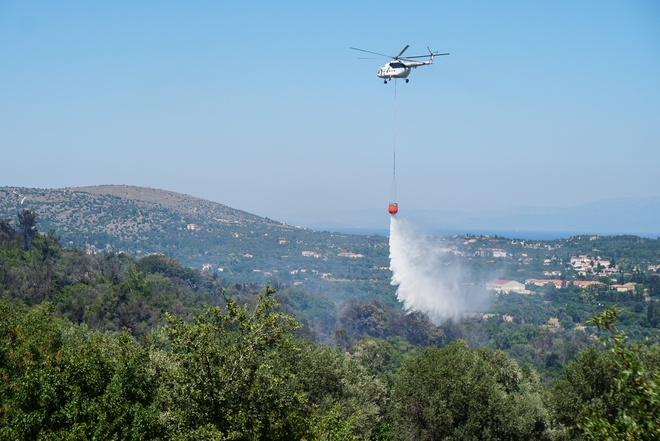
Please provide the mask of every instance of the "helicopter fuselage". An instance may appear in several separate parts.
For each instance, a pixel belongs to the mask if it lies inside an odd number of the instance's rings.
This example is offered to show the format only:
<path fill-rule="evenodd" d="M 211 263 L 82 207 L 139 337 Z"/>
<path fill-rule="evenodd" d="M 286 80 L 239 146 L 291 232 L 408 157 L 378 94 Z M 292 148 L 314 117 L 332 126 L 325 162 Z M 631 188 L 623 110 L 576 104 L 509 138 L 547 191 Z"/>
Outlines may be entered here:
<path fill-rule="evenodd" d="M 386 80 L 390 80 L 393 78 L 408 78 L 412 68 L 419 66 L 432 64 L 433 60 L 423 62 L 394 60 L 387 63 L 379 69 L 377 76 Z"/>
<path fill-rule="evenodd" d="M 389 62 L 380 68 L 377 74 L 379 78 L 387 79 L 398 78 L 407 78 L 411 71 L 411 68 L 402 63 L 398 61 L 392 61 L 394 62 Z"/>

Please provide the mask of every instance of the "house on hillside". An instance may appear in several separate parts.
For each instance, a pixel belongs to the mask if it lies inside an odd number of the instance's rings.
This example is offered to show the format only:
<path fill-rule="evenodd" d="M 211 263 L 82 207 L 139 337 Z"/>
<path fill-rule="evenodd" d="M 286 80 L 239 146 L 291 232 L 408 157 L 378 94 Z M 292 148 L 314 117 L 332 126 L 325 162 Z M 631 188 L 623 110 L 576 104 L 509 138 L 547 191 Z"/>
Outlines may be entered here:
<path fill-rule="evenodd" d="M 551 271 L 545 271 L 542 273 L 546 276 L 561 276 L 562 274 L 562 272 L 558 270 L 555 270 Z"/>
<path fill-rule="evenodd" d="M 563 287 L 563 281 L 558 279 L 527 279 L 524 284 L 533 284 L 533 285 L 541 287 L 546 285 L 550 283 L 555 285 L 555 287 L 559 289 Z"/>
<path fill-rule="evenodd" d="M 492 254 L 492 256 L 495 258 L 506 258 L 507 256 L 507 252 L 502 249 L 498 248 L 493 248 L 492 250 L 491 248 Z"/>
<path fill-rule="evenodd" d="M 635 289 L 636 284 L 631 282 L 629 282 L 624 284 L 618 285 L 610 285 L 610 289 L 615 289 L 618 291 L 616 292 L 621 292 L 634 291 Z"/>
<path fill-rule="evenodd" d="M 577 280 L 573 281 L 573 286 L 579 287 L 583 289 L 589 286 L 594 285 L 601 285 L 604 283 L 597 281 L 586 281 Z"/>
<path fill-rule="evenodd" d="M 499 293 L 507 293 L 513 292 L 523 294 L 528 294 L 531 292 L 525 289 L 525 285 L 519 282 L 511 280 L 497 279 L 486 284 L 486 290 L 493 290 Z"/>
<path fill-rule="evenodd" d="M 363 258 L 364 256 L 364 255 L 351 252 L 341 252 L 337 254 L 339 257 L 356 258 Z"/>
<path fill-rule="evenodd" d="M 604 268 L 609 268 L 610 266 L 610 260 L 598 259 L 594 262 L 596 266 L 600 266 Z"/>

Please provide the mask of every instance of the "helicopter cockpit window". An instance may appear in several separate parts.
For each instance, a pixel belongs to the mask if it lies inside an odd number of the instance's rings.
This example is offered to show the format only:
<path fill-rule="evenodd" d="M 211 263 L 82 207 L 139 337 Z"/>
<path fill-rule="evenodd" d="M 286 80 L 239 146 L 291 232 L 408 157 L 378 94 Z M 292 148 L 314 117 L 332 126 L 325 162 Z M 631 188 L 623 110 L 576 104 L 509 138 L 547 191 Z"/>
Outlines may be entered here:
<path fill-rule="evenodd" d="M 393 68 L 402 68 L 405 66 L 401 63 L 392 63 L 391 66 Z"/>

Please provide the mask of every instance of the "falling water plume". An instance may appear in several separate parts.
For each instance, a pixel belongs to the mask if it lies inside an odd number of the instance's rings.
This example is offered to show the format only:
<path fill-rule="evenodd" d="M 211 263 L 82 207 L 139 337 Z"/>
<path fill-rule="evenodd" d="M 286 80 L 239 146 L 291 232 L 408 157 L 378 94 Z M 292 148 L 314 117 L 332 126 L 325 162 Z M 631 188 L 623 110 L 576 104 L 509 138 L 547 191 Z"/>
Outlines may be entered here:
<path fill-rule="evenodd" d="M 407 311 L 419 310 L 427 314 L 432 322 L 438 325 L 450 318 L 457 320 L 466 312 L 475 312 L 486 303 L 486 291 L 468 291 L 460 284 L 466 271 L 461 266 L 455 255 L 435 238 L 415 235 L 410 225 L 404 220 L 392 216 L 390 228 L 390 268 L 393 274 L 391 284 L 397 287 L 397 297 Z"/>

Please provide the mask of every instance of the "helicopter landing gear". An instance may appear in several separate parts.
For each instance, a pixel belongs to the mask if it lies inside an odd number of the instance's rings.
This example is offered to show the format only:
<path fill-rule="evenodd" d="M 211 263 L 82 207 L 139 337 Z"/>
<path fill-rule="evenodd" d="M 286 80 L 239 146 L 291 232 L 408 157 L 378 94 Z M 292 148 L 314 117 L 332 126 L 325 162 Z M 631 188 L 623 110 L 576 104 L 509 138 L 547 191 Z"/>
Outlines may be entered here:
<path fill-rule="evenodd" d="M 385 84 L 389 83 L 388 82 L 385 78 L 384 83 Z"/>
<path fill-rule="evenodd" d="M 407 84 L 409 81 L 409 79 L 406 78 L 405 81 Z"/>

